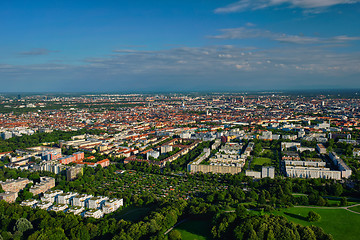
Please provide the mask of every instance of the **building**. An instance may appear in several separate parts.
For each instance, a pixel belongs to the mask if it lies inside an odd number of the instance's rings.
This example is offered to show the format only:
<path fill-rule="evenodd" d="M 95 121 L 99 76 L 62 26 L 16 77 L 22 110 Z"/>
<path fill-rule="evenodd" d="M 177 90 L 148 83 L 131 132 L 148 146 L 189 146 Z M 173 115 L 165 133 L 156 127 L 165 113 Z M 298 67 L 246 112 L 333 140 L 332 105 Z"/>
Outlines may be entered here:
<path fill-rule="evenodd" d="M 162 145 L 160 148 L 160 150 L 161 154 L 165 154 L 165 153 L 173 151 L 173 146 L 169 145 Z"/>
<path fill-rule="evenodd" d="M 64 211 L 63 212 L 68 208 L 68 205 L 66 204 L 55 204 L 49 209 L 56 212 Z"/>
<path fill-rule="evenodd" d="M 105 201 L 102 207 L 102 210 L 104 214 L 107 214 L 116 211 L 119 207 L 123 206 L 123 199 L 112 199 Z"/>
<path fill-rule="evenodd" d="M 326 166 L 326 162 L 323 161 L 319 158 L 314 158 L 312 159 L 306 159 L 305 161 L 301 160 L 284 160 L 285 165 L 288 166 L 298 166 L 311 167 L 315 167 L 322 168 Z"/>
<path fill-rule="evenodd" d="M 330 158 L 338 169 L 339 170 L 331 170 L 330 168 L 326 168 L 326 163 L 320 159 L 307 159 L 307 161 L 299 161 L 285 160 L 284 162 L 285 166 L 286 176 L 290 177 L 301 178 L 320 178 L 340 180 L 343 178 L 348 178 L 351 174 L 351 169 L 334 153 L 330 151 L 329 156 Z"/>
<path fill-rule="evenodd" d="M 337 156 L 335 152 L 330 152 L 329 155 L 330 159 L 333 161 L 334 165 L 338 167 L 339 171 L 341 171 L 341 177 L 344 178 L 349 178 L 352 173 L 352 171 L 345 163 L 342 159 Z"/>
<path fill-rule="evenodd" d="M 10 132 L 9 132 L 5 131 L 7 132 L 3 132 L 2 131 L 1 136 L 4 140 L 6 140 L 13 137 L 13 134 Z"/>
<path fill-rule="evenodd" d="M 36 207 L 44 210 L 48 210 L 52 205 L 53 203 L 45 201 L 41 202 L 36 205 Z"/>
<path fill-rule="evenodd" d="M 65 156 L 61 158 L 58 159 L 61 164 L 65 164 L 66 165 L 68 164 L 76 161 L 76 157 L 72 155 L 68 156 Z"/>
<path fill-rule="evenodd" d="M 103 169 L 104 168 L 110 165 L 110 160 L 108 159 L 104 159 L 99 161 L 96 163 L 96 165 L 100 165 Z"/>
<path fill-rule="evenodd" d="M 107 199 L 108 201 L 108 197 L 98 196 L 94 197 L 93 197 L 88 200 L 88 208 L 93 209 L 100 209 L 103 204 Z"/>
<path fill-rule="evenodd" d="M 72 200 L 72 205 L 75 206 L 84 207 L 88 206 L 88 200 L 94 196 L 85 194 L 80 194 L 75 196 L 74 196 Z"/>
<path fill-rule="evenodd" d="M 87 166 L 95 168 L 98 165 L 102 166 L 104 168 L 110 165 L 110 160 L 108 159 L 104 159 L 102 160 L 101 160 L 95 163 L 91 162 L 80 162 L 76 163 L 80 166 L 88 165 Z"/>
<path fill-rule="evenodd" d="M 238 166 L 232 166 L 214 165 L 210 165 L 192 164 L 188 164 L 187 167 L 188 171 L 193 173 L 197 172 L 210 173 L 208 172 L 215 173 L 219 173 L 226 174 L 224 173 L 236 174 L 241 172 L 242 171 L 242 167 Z"/>
<path fill-rule="evenodd" d="M 248 169 L 245 173 L 246 176 L 252 177 L 256 179 L 264 178 L 268 177 L 270 178 L 274 178 L 275 176 L 275 168 L 271 166 L 263 166 L 261 172 L 255 171 L 248 171 Z"/>
<path fill-rule="evenodd" d="M 147 160 L 149 160 L 149 157 L 152 157 L 156 159 L 160 156 L 160 152 L 159 151 L 155 151 L 154 150 L 147 152 L 146 156 L 147 154 Z"/>
<path fill-rule="evenodd" d="M 73 154 L 74 155 L 71 155 L 75 157 L 75 161 L 79 161 L 84 159 L 84 152 L 77 152 Z"/>
<path fill-rule="evenodd" d="M 67 211 L 67 213 L 73 213 L 74 215 L 78 215 L 85 211 L 85 208 L 84 207 L 74 206 L 70 206 Z"/>
<path fill-rule="evenodd" d="M 26 199 L 28 200 L 24 200 L 20 205 L 22 206 L 35 207 L 36 205 L 36 203 L 37 205 L 39 201 L 38 201 L 34 199 Z"/>
<path fill-rule="evenodd" d="M 282 141 L 281 146 L 282 151 L 292 148 L 300 147 L 301 145 L 301 143 L 295 142 L 283 142 Z"/>
<path fill-rule="evenodd" d="M 287 151 L 283 151 L 282 154 L 282 160 L 300 161 L 300 156 L 297 152 Z"/>
<path fill-rule="evenodd" d="M 15 202 L 17 197 L 18 197 L 18 192 L 11 192 L 5 191 L 7 192 L 0 193 L 0 200 L 4 200 L 5 201 L 11 203 Z"/>
<path fill-rule="evenodd" d="M 290 166 L 286 166 L 286 174 L 288 177 L 299 178 L 320 178 L 331 179 L 340 180 L 341 178 L 341 172 L 339 171 L 330 170 L 329 168 L 324 168 L 306 167 Z"/>
<path fill-rule="evenodd" d="M 0 181 L 0 184 L 3 190 L 7 192 L 18 192 L 23 189 L 24 189 L 27 184 L 31 182 L 31 181 L 26 178 L 20 178 L 16 179 L 8 179 L 4 182 Z"/>
<path fill-rule="evenodd" d="M 313 148 L 298 146 L 296 146 L 296 151 L 300 152 L 300 153 L 305 151 L 309 151 L 312 152 L 316 150 Z"/>
<path fill-rule="evenodd" d="M 317 143 L 316 150 L 319 154 L 326 154 L 327 150 L 326 152 L 326 149 L 323 144 L 319 143 L 318 145 Z"/>
<path fill-rule="evenodd" d="M 83 174 L 83 170 L 82 166 L 72 166 L 74 167 L 69 167 L 66 171 L 67 181 L 70 181 L 76 179 L 78 176 Z"/>
<path fill-rule="evenodd" d="M 99 218 L 103 217 L 104 213 L 99 209 L 91 209 L 87 211 L 83 214 L 84 217 L 88 217 Z"/>
<path fill-rule="evenodd" d="M 267 178 L 265 177 L 274 178 L 275 176 L 275 168 L 271 166 L 268 166 L 264 167 L 263 165 L 261 173 L 262 178 Z"/>
<path fill-rule="evenodd" d="M 43 193 L 54 187 L 55 187 L 55 179 L 50 177 L 41 177 L 40 179 L 40 183 L 38 183 L 34 185 L 30 188 L 29 192 L 33 193 L 33 195 L 37 195 L 41 193 Z"/>
<path fill-rule="evenodd" d="M 71 205 L 73 197 L 77 195 L 77 193 L 67 192 L 65 193 L 59 194 L 57 197 L 57 203 L 60 204 L 69 204 Z"/>
<path fill-rule="evenodd" d="M 57 201 L 57 196 L 63 193 L 63 191 L 61 190 L 49 190 L 51 191 L 44 192 L 43 196 L 41 198 L 42 201 L 50 202 L 52 203 Z"/>
<path fill-rule="evenodd" d="M 360 157 L 360 149 L 354 149 L 353 152 L 353 156 L 356 157 Z"/>

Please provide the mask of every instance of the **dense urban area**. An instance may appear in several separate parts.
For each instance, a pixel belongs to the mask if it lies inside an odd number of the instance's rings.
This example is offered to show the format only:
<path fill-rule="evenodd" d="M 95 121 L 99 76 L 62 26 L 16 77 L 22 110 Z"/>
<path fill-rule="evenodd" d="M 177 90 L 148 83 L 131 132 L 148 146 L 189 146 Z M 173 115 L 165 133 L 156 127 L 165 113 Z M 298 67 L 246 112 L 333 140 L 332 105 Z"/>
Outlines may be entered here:
<path fill-rule="evenodd" d="M 360 219 L 360 101 L 357 91 L 339 92 L 322 92 L 283 93 L 279 92 L 244 93 L 121 94 L 1 94 L 0 100 L 0 239 L 130 239 L 296 239 L 300 240 L 319 239 L 358 239 Z"/>

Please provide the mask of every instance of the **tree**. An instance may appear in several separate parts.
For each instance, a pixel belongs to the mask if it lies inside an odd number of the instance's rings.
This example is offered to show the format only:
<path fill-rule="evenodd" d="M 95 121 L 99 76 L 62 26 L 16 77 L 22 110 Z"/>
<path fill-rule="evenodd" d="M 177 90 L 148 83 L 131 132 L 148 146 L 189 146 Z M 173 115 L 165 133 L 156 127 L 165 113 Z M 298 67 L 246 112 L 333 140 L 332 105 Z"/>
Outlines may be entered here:
<path fill-rule="evenodd" d="M 236 215 L 240 217 L 242 216 L 246 216 L 248 212 L 247 211 L 247 210 L 243 205 L 239 204 L 236 209 Z"/>
<path fill-rule="evenodd" d="M 316 222 L 320 220 L 321 218 L 321 216 L 317 213 L 313 211 L 309 211 L 308 213 L 307 220 L 310 222 Z"/>
<path fill-rule="evenodd" d="M 346 197 L 342 197 L 341 200 L 340 205 L 343 206 L 347 206 L 348 204 L 347 198 Z"/>
<path fill-rule="evenodd" d="M 343 188 L 341 184 L 337 183 L 332 185 L 331 186 L 331 193 L 335 196 L 340 196 L 343 192 Z"/>
<path fill-rule="evenodd" d="M 23 232 L 27 231 L 28 230 L 33 228 L 33 226 L 30 221 L 25 218 L 19 218 L 16 222 L 14 228 L 13 226 L 13 231 L 16 232 L 16 231 Z"/>
<path fill-rule="evenodd" d="M 273 229 L 270 229 L 267 234 L 267 236 L 266 240 L 275 240 L 275 236 L 272 230 Z"/>
<path fill-rule="evenodd" d="M 170 240 L 180 240 L 182 239 L 181 234 L 178 230 L 174 229 L 169 233 L 168 237 L 169 239 Z"/>

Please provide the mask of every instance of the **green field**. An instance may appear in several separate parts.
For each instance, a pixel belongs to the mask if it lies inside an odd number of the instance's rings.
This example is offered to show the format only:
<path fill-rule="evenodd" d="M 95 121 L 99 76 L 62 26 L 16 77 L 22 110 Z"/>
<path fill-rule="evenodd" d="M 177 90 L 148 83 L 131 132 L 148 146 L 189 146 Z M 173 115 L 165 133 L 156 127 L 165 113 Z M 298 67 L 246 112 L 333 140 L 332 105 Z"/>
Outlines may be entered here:
<path fill-rule="evenodd" d="M 355 211 L 360 213 L 360 206 L 357 206 L 349 208 L 350 210 Z"/>
<path fill-rule="evenodd" d="M 174 229 L 176 229 L 180 232 L 183 240 L 202 240 L 211 239 L 211 235 L 210 233 L 211 229 L 211 225 L 209 221 L 203 220 L 189 220 L 179 225 Z"/>
<path fill-rule="evenodd" d="M 325 232 L 332 234 L 335 240 L 354 240 L 359 239 L 360 233 L 360 228 L 358 227 L 360 223 L 360 214 L 352 213 L 344 209 L 335 209 L 317 208 L 299 207 L 297 208 L 294 207 L 272 212 L 276 215 L 284 216 L 291 221 L 305 226 L 308 225 L 315 225 L 323 228 Z M 311 223 L 306 220 L 307 213 L 312 210 L 316 212 L 321 215 L 321 221 Z"/>
<path fill-rule="evenodd" d="M 118 220 L 123 219 L 127 221 L 138 221 L 144 218 L 152 209 L 150 208 L 140 208 L 129 206 L 131 207 L 127 207 L 122 210 L 118 212 L 116 212 L 110 216 Z"/>
<path fill-rule="evenodd" d="M 266 165 L 264 164 L 269 165 L 271 165 L 272 161 L 271 159 L 262 157 L 257 157 L 259 158 L 254 158 L 251 162 L 251 169 L 259 171 L 261 171 L 261 166 Z"/>

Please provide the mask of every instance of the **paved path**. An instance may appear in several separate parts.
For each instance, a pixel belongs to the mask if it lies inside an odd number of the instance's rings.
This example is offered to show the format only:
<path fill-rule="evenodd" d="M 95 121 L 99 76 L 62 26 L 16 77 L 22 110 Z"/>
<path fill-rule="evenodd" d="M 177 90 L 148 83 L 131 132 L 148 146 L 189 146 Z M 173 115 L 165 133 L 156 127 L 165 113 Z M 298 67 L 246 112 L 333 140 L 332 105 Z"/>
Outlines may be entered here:
<path fill-rule="evenodd" d="M 189 219 L 183 219 L 183 220 L 177 223 L 165 232 L 164 235 L 166 235 L 177 226 L 184 222 L 188 220 Z"/>
<path fill-rule="evenodd" d="M 314 206 L 293 206 L 296 207 L 304 207 L 308 208 L 321 209 L 343 209 L 356 214 L 360 214 L 359 212 L 354 211 L 348 208 L 350 208 L 355 207 L 360 205 L 360 203 L 352 205 L 349 206 L 337 207 L 330 207 Z"/>

